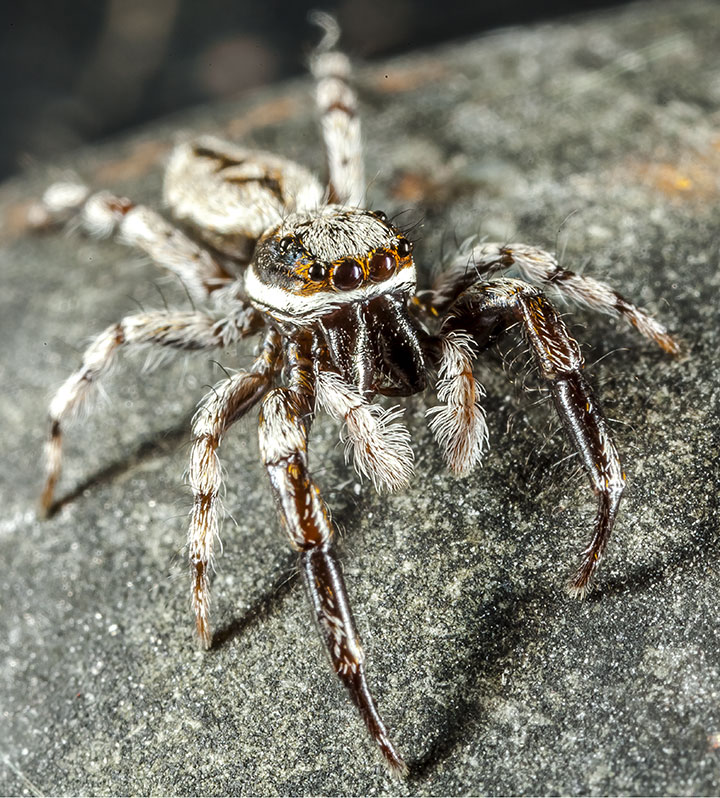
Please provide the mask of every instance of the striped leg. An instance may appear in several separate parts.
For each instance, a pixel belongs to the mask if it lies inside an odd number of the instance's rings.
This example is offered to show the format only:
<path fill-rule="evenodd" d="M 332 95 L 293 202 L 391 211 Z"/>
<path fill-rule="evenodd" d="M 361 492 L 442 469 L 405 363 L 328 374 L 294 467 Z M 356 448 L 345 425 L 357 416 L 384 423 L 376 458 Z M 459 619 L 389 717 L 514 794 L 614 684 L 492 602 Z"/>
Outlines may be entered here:
<path fill-rule="evenodd" d="M 643 335 L 657 344 L 666 352 L 677 355 L 680 347 L 665 328 L 645 311 L 631 303 L 604 282 L 560 268 L 556 258 L 548 252 L 521 244 L 503 245 L 495 243 L 481 243 L 460 254 L 442 276 L 433 297 L 433 305 L 441 311 L 449 307 L 458 295 L 481 277 L 486 278 L 510 268 L 517 268 L 526 280 L 555 291 L 564 298 L 616 318 L 624 318 Z"/>
<path fill-rule="evenodd" d="M 482 342 L 489 329 L 496 335 L 498 327 L 506 328 L 516 322 L 520 323 L 535 358 L 541 376 L 548 381 L 555 405 L 569 438 L 580 455 L 598 503 L 592 540 L 583 553 L 582 561 L 570 584 L 571 591 L 580 597 L 584 596 L 610 537 L 625 484 L 625 479 L 618 453 L 610 435 L 603 413 L 589 385 L 582 375 L 583 360 L 578 344 L 569 334 L 564 322 L 538 289 L 518 280 L 502 279 L 486 284 L 477 284 L 463 293 L 451 308 L 443 329 L 471 333 Z"/>
<path fill-rule="evenodd" d="M 355 93 L 349 84 L 351 69 L 349 59 L 342 53 L 334 49 L 340 36 L 339 26 L 333 17 L 323 12 L 314 12 L 310 19 L 324 29 L 324 36 L 311 62 L 312 72 L 317 81 L 316 100 L 321 116 L 321 126 L 327 154 L 329 173 L 330 202 L 361 208 L 364 202 L 366 186 L 364 172 L 360 120 L 357 114 L 357 101 Z"/>
<path fill-rule="evenodd" d="M 192 584 L 192 607 L 195 614 L 197 634 L 202 645 L 208 649 L 211 644 L 209 576 L 213 561 L 212 551 L 215 540 L 218 536 L 221 505 L 219 496 L 222 480 L 217 451 L 222 439 L 232 425 L 261 399 L 271 387 L 278 358 L 278 334 L 272 330 L 266 337 L 263 352 L 257 359 L 249 372 L 238 372 L 215 386 L 202 401 L 193 420 L 193 437 L 188 478 L 194 497 L 194 501 L 188 534 L 188 547 Z"/>
<path fill-rule="evenodd" d="M 80 368 L 69 377 L 56 393 L 50 404 L 49 413 L 51 432 L 46 448 L 47 477 L 40 501 L 40 515 L 49 515 L 53 508 L 55 488 L 60 475 L 62 463 L 62 423 L 74 413 L 88 397 L 102 375 L 108 371 L 121 348 L 137 349 L 151 344 L 178 350 L 209 350 L 221 347 L 245 334 L 251 329 L 221 321 L 199 312 L 153 312 L 129 316 L 102 332 L 84 353 Z"/>
<path fill-rule="evenodd" d="M 328 510 L 308 470 L 307 459 L 308 430 L 314 402 L 312 368 L 306 356 L 291 345 L 289 349 L 290 387 L 274 389 L 263 401 L 260 419 L 260 447 L 283 524 L 292 545 L 300 554 L 300 565 L 322 637 L 327 647 L 335 672 L 346 687 L 359 710 L 369 731 L 394 773 L 403 775 L 407 769 L 392 744 L 369 689 L 364 672 L 364 657 L 353 619 L 340 567 L 331 545 L 333 529 Z"/>
<path fill-rule="evenodd" d="M 443 453 L 444 458 L 450 470 L 457 476 L 466 476 L 479 461 L 488 445 L 488 432 L 481 400 L 485 394 L 484 390 L 474 377 L 473 368 L 475 357 L 475 344 L 469 334 L 451 329 L 442 331 L 439 341 L 437 396 L 443 404 L 429 409 L 426 414 L 430 420 L 429 425 Z"/>
<path fill-rule="evenodd" d="M 90 235 L 103 238 L 115 234 L 122 243 L 136 247 L 147 254 L 156 264 L 176 274 L 181 280 L 195 301 L 205 301 L 209 293 L 228 284 L 232 280 L 215 258 L 156 212 L 142 205 L 136 205 L 129 199 L 115 196 L 106 190 L 88 196 L 90 191 L 80 183 L 57 183 L 46 189 L 41 207 L 49 222 L 53 219 L 62 220 L 76 214 L 81 227 Z"/>

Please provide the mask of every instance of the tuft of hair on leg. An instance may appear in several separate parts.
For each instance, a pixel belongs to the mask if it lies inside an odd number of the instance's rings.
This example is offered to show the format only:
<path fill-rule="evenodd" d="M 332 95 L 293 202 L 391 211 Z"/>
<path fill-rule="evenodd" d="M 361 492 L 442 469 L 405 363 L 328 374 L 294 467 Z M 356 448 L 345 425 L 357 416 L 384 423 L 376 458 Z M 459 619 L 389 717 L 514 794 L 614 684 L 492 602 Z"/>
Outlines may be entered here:
<path fill-rule="evenodd" d="M 453 331 L 446 334 L 441 344 L 441 356 L 437 389 L 438 399 L 445 404 L 428 409 L 426 415 L 429 419 L 429 425 L 443 453 L 444 458 L 451 472 L 459 477 L 466 476 L 481 459 L 488 445 L 488 433 L 484 411 L 479 401 L 485 394 L 482 387 L 475 379 L 472 371 L 474 355 L 472 340 L 468 334 Z"/>
<path fill-rule="evenodd" d="M 407 485 L 413 474 L 414 455 L 410 442 L 410 435 L 407 429 L 399 420 L 404 411 L 398 407 L 387 410 L 379 406 L 368 403 L 354 387 L 350 385 L 334 372 L 320 372 L 317 376 L 317 402 L 332 417 L 346 421 L 342 436 L 346 445 L 346 460 L 352 456 L 355 469 L 359 475 L 371 479 L 376 490 L 394 492 Z"/>

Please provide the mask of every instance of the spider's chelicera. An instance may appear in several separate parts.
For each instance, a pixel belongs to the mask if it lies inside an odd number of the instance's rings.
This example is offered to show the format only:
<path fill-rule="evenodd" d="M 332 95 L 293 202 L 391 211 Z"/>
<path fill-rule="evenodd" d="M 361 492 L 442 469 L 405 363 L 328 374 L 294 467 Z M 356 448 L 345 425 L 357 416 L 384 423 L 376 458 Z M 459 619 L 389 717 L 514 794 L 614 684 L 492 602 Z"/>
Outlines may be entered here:
<path fill-rule="evenodd" d="M 51 402 L 47 481 L 41 502 L 45 512 L 52 511 L 61 464 L 61 427 L 122 349 L 150 345 L 186 350 L 219 350 L 249 335 L 262 335 L 261 351 L 249 370 L 232 373 L 207 394 L 194 417 L 189 480 L 194 497 L 188 538 L 192 603 L 201 644 L 211 646 L 209 579 L 220 514 L 221 471 L 216 451 L 233 423 L 258 403 L 260 449 L 284 528 L 299 558 L 317 621 L 334 667 L 393 771 L 405 772 L 405 765 L 391 742 L 366 682 L 363 657 L 342 574 L 332 547 L 333 522 L 308 468 L 307 445 L 312 420 L 319 409 L 344 422 L 344 435 L 356 469 L 379 489 L 395 490 L 406 484 L 412 473 L 413 454 L 400 411 L 373 405 L 374 396 L 407 396 L 423 391 L 434 377 L 439 404 L 428 411 L 429 422 L 452 473 L 465 476 L 480 460 L 488 443 L 481 389 L 473 374 L 474 359 L 510 327 L 521 330 L 598 499 L 594 531 L 571 582 L 571 591 L 584 595 L 610 537 L 626 478 L 599 404 L 584 376 L 581 350 L 539 286 L 601 312 L 624 319 L 667 352 L 676 353 L 677 345 L 663 327 L 604 283 L 560 268 L 552 254 L 524 245 L 477 244 L 463 248 L 433 288 L 417 295 L 412 243 L 379 211 L 365 210 L 360 131 L 346 57 L 334 49 L 339 31 L 329 16 L 318 15 L 326 34 L 312 61 L 330 174 L 327 190 L 303 167 L 271 154 L 245 149 L 208 136 L 180 144 L 173 152 L 165 175 L 165 201 L 190 235 L 180 231 L 150 209 L 104 192 L 91 195 L 81 184 L 54 184 L 45 195 L 42 213 L 54 219 L 77 211 L 86 230 L 97 235 L 118 234 L 121 240 L 146 252 L 155 262 L 180 276 L 195 300 L 209 310 L 147 312 L 127 317 L 98 336 L 85 353 L 80 368 L 63 384 Z M 522 280 L 504 276 L 512 267 Z"/>

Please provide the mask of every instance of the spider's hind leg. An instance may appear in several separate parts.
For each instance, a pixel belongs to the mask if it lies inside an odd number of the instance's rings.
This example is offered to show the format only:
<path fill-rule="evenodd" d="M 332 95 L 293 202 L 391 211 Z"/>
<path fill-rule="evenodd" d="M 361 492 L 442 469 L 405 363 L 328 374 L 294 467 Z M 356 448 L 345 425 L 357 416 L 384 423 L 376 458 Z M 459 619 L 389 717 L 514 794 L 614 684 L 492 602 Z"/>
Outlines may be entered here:
<path fill-rule="evenodd" d="M 539 290 L 519 280 L 501 279 L 488 283 L 478 283 L 464 292 L 451 307 L 443 326 L 444 332 L 468 332 L 481 341 L 490 329 L 494 335 L 516 322 L 522 326 L 542 378 L 547 381 L 558 413 L 568 436 L 581 458 L 597 500 L 597 511 L 592 539 L 584 551 L 580 565 L 570 581 L 570 590 L 581 598 L 586 592 L 609 540 L 625 484 L 625 478 L 618 454 L 600 406 L 582 372 L 584 363 L 578 344 L 570 335 L 560 316 Z"/>
<path fill-rule="evenodd" d="M 328 650 L 334 670 L 347 689 L 359 710 L 369 732 L 378 745 L 393 772 L 402 776 L 408 770 L 392 744 L 369 689 L 364 670 L 364 656 L 356 630 L 340 566 L 332 547 L 333 526 L 326 506 L 307 467 L 307 438 L 315 400 L 314 374 L 309 357 L 310 341 L 292 341 L 288 346 L 286 365 L 289 374 L 289 387 L 275 388 L 263 401 L 260 417 L 260 448 L 284 527 L 293 548 L 299 552 L 300 566 L 321 636 Z"/>

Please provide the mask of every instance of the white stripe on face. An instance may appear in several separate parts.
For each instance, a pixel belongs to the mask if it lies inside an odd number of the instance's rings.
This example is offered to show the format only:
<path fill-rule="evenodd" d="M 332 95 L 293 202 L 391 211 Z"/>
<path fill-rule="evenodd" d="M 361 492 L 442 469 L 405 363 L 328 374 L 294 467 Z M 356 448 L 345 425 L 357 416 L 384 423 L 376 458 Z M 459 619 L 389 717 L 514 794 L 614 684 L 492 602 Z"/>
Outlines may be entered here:
<path fill-rule="evenodd" d="M 308 294 L 297 294 L 262 282 L 255 271 L 254 264 L 250 264 L 245 274 L 245 288 L 250 300 L 272 314 L 290 321 L 296 318 L 310 319 L 320 317 L 343 305 L 403 290 L 414 293 L 416 285 L 416 270 L 414 264 L 401 269 L 389 279 L 381 283 L 368 282 L 356 289 L 349 291 L 325 291 Z"/>

